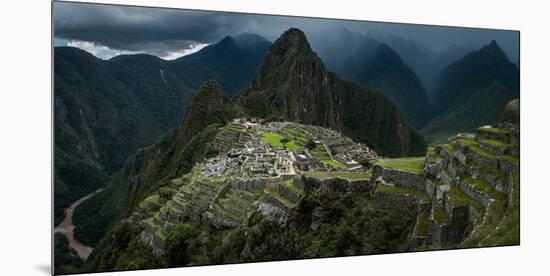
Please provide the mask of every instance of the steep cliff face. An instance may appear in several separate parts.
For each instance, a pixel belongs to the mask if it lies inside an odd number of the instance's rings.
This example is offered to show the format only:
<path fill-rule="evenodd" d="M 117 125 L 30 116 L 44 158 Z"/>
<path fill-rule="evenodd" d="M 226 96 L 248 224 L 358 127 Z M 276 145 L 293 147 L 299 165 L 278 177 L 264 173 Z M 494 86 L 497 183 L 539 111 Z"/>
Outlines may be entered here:
<path fill-rule="evenodd" d="M 275 42 L 262 62 L 248 89 L 243 90 L 237 97 L 238 102 L 249 115 L 273 119 L 281 119 L 322 126 L 340 130 L 361 142 L 366 143 L 382 154 L 392 156 L 414 155 L 423 154 L 424 142 L 422 137 L 408 126 L 401 112 L 395 103 L 378 91 L 346 81 L 341 80 L 337 75 L 326 70 L 322 62 L 312 50 L 303 32 L 297 29 L 289 29 Z"/>
<path fill-rule="evenodd" d="M 312 50 L 303 32 L 297 29 L 289 29 L 275 42 L 264 59 L 251 82 L 251 88 L 242 94 L 245 98 L 244 104 L 253 114 L 262 115 L 260 111 L 255 108 L 254 98 L 261 97 L 267 100 L 269 108 L 267 115 L 278 117 L 307 124 L 327 126 L 338 130 L 342 129 L 341 118 L 341 110 L 337 93 L 331 90 L 329 79 L 329 74 L 325 69 L 323 63 Z"/>

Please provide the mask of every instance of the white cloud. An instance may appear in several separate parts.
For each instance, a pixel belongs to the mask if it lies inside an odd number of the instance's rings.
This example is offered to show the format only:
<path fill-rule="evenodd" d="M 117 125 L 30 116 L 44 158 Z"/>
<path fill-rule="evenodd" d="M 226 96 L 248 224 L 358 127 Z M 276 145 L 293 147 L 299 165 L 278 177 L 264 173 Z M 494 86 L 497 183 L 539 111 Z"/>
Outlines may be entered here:
<path fill-rule="evenodd" d="M 92 42 L 72 40 L 67 43 L 67 46 L 76 47 L 86 51 L 90 53 L 99 58 L 106 60 L 118 55 L 123 54 L 135 54 L 139 52 L 126 51 L 124 50 L 117 50 L 101 45 Z"/>
<path fill-rule="evenodd" d="M 192 54 L 199 51 L 205 47 L 209 45 L 210 44 L 200 43 L 196 43 L 198 44 L 191 45 L 191 48 L 177 51 L 170 52 L 165 56 L 160 57 L 166 60 L 171 60 L 176 59 L 180 57 Z"/>
<path fill-rule="evenodd" d="M 67 46 L 79 48 L 88 52 L 101 59 L 107 60 L 118 55 L 125 54 L 140 54 L 138 53 L 152 54 L 145 51 L 144 52 L 138 51 L 133 51 L 113 49 L 106 46 L 92 42 L 73 40 L 67 41 Z M 161 58 L 167 60 L 172 60 L 184 56 L 197 52 L 210 44 L 198 43 L 193 45 L 189 48 L 176 51 L 172 51 L 163 56 L 158 56 Z"/>

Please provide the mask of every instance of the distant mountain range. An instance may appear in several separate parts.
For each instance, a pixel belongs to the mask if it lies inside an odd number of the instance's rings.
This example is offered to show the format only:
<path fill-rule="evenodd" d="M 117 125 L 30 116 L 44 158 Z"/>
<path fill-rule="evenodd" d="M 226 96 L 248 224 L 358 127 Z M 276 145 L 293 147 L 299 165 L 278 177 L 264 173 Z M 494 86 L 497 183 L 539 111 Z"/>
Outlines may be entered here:
<path fill-rule="evenodd" d="M 494 41 L 478 50 L 472 52 L 447 67 L 441 74 L 439 79 L 435 110 L 436 116 L 421 130 L 433 143 L 459 132 L 471 131 L 480 125 L 493 124 L 497 121 L 504 108 L 509 101 L 519 97 L 519 70 L 515 64 L 509 61 L 507 57 L 495 41 Z"/>
<path fill-rule="evenodd" d="M 345 28 L 337 28 L 323 32 L 323 35 L 314 35 L 313 48 L 318 50 L 319 56 L 326 64 L 328 69 L 335 72 L 344 79 L 353 81 L 378 90 L 395 101 L 405 115 L 408 122 L 417 129 L 423 127 L 429 118 L 429 105 L 427 91 L 419 78 L 404 62 L 397 52 L 385 43 L 371 37 L 352 32 Z"/>
<path fill-rule="evenodd" d="M 250 34 L 241 34 L 234 37 L 226 37 L 219 42 L 208 46 L 196 53 L 182 57 L 168 63 L 174 70 L 179 77 L 188 81 L 196 88 L 206 81 L 213 79 L 220 83 L 229 94 L 231 96 L 235 94 L 244 86 L 248 84 L 254 73 L 258 65 L 271 45 L 271 43 L 258 35 Z"/>

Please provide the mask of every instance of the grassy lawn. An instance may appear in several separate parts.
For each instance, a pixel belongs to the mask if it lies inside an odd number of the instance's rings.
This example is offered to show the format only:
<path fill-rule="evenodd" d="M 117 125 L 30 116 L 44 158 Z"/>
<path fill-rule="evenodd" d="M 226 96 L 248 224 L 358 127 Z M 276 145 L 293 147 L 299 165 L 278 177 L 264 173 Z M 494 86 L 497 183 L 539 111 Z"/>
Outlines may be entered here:
<path fill-rule="evenodd" d="M 281 139 L 285 138 L 285 137 L 279 134 L 275 133 L 262 133 L 261 135 L 261 139 L 264 143 L 273 145 L 274 146 L 279 148 L 283 148 L 285 146 L 283 145 L 285 144 L 281 143 Z"/>
<path fill-rule="evenodd" d="M 285 136 L 281 134 L 277 133 L 262 133 L 260 136 L 262 141 L 267 144 L 273 145 L 274 146 L 278 148 L 286 148 L 290 150 L 298 150 L 303 148 L 303 147 L 300 142 L 295 139 L 291 137 Z M 289 140 L 289 141 L 285 143 L 282 143 L 281 140 L 285 138 Z"/>
<path fill-rule="evenodd" d="M 413 157 L 409 158 L 390 158 L 378 159 L 375 164 L 381 167 L 391 169 L 397 169 L 413 173 L 419 174 L 423 174 L 424 164 L 424 157 Z"/>
<path fill-rule="evenodd" d="M 344 165 L 339 162 L 333 160 L 327 159 L 329 160 L 323 160 L 321 161 L 325 164 L 327 164 L 335 168 L 339 168 L 344 169 L 346 168 Z"/>
<path fill-rule="evenodd" d="M 309 176 L 318 178 L 323 179 L 327 179 L 335 177 L 339 177 L 347 179 L 352 180 L 366 179 L 367 180 L 371 178 L 372 174 L 368 172 L 323 172 L 317 171 L 315 172 L 307 172 L 306 175 Z"/>
<path fill-rule="evenodd" d="M 493 133 L 498 134 L 507 134 L 511 133 L 507 130 L 496 128 L 478 128 L 478 131 L 485 132 Z"/>

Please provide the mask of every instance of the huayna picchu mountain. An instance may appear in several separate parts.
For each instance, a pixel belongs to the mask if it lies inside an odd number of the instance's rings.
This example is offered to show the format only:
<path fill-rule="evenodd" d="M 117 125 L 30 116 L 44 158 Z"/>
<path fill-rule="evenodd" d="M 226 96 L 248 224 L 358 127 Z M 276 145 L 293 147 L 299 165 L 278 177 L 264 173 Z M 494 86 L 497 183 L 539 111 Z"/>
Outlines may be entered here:
<path fill-rule="evenodd" d="M 440 141 L 459 132 L 465 132 L 472 131 L 480 125 L 495 124 L 508 102 L 513 99 L 519 97 L 519 70 L 516 65 L 509 61 L 507 57 L 494 40 L 489 44 L 484 46 L 480 49 L 469 54 L 450 65 L 444 70 L 439 79 L 439 90 L 436 104 L 439 114 L 430 121 L 422 131 L 431 142 Z"/>
<path fill-rule="evenodd" d="M 366 143 L 382 154 L 390 156 L 422 155 L 425 146 L 422 136 L 411 129 L 396 104 L 380 92 L 351 82 L 342 80 L 335 74 L 326 70 L 321 60 L 312 50 L 303 32 L 297 29 L 289 29 L 278 39 L 274 43 L 259 67 L 248 89 L 241 91 L 237 97 L 238 101 L 249 115 L 272 119 L 281 119 L 322 126 L 339 130 L 360 141 Z"/>

